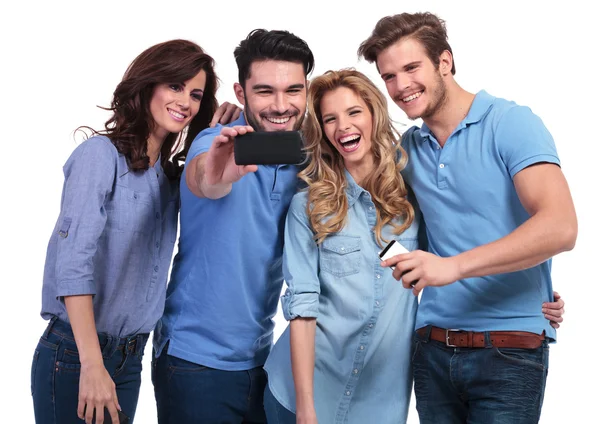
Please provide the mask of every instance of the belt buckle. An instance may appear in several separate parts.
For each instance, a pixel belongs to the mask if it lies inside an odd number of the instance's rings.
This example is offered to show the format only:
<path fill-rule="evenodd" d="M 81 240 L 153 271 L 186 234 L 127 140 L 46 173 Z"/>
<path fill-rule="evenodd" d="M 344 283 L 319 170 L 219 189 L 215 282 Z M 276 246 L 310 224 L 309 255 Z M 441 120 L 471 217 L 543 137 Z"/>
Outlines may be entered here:
<path fill-rule="evenodd" d="M 445 332 L 445 343 L 447 347 L 459 347 L 456 345 L 450 344 L 449 341 L 449 333 L 452 332 L 460 332 L 463 330 L 457 329 L 446 329 Z"/>

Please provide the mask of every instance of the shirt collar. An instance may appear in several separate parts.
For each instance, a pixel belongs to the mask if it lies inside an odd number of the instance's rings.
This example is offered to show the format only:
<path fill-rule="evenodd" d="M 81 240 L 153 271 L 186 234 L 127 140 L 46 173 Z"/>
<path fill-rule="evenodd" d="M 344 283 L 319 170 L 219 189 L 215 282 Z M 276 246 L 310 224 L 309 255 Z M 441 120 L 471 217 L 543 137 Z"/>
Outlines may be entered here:
<path fill-rule="evenodd" d="M 452 133 L 455 133 L 471 124 L 476 123 L 483 119 L 487 115 L 491 108 L 495 99 L 495 97 L 489 94 L 484 90 L 480 90 L 476 95 L 466 116 Z M 423 141 L 430 137 L 435 138 L 427 125 L 423 121 L 423 123 L 419 131 Z"/>
<path fill-rule="evenodd" d="M 367 191 L 357 184 L 347 169 L 344 169 L 346 179 L 347 183 L 346 189 L 346 193 L 348 200 L 349 208 L 353 206 L 353 205 L 358 199 L 363 192 Z"/>

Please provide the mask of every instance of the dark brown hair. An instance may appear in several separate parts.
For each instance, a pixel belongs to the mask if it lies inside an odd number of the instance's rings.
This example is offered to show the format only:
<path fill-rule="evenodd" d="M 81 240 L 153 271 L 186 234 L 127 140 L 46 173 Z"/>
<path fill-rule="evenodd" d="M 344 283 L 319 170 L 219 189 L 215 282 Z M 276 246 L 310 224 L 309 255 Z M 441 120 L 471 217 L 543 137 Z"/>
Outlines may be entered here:
<path fill-rule="evenodd" d="M 252 63 L 259 61 L 270 60 L 274 60 L 298 63 L 303 65 L 305 76 L 308 76 L 312 71 L 314 67 L 314 58 L 312 52 L 304 40 L 287 31 L 279 30 L 274 30 L 268 31 L 264 29 L 255 29 L 249 33 L 246 39 L 242 40 L 234 52 L 234 56 L 238 67 L 238 74 L 239 82 L 245 89 L 245 83 L 250 77 L 250 70 Z"/>
<path fill-rule="evenodd" d="M 376 62 L 378 56 L 381 52 L 395 43 L 404 37 L 411 37 L 420 42 L 425 49 L 429 58 L 437 68 L 440 62 L 440 55 L 447 49 L 452 55 L 452 50 L 447 40 L 447 34 L 445 22 L 432 13 L 427 12 L 413 14 L 405 13 L 384 17 L 378 21 L 370 37 L 361 44 L 358 50 L 358 55 L 364 57 L 365 60 L 371 63 Z M 455 74 L 454 59 L 452 63 L 451 74 Z"/>
<path fill-rule="evenodd" d="M 186 155 L 195 136 L 202 130 L 208 127 L 218 105 L 216 98 L 218 82 L 214 69 L 214 60 L 204 52 L 202 48 L 193 42 L 185 40 L 172 40 L 152 46 L 140 54 L 129 66 L 119 84 L 115 89 L 110 107 L 104 109 L 112 111 L 113 115 L 106 121 L 104 130 L 99 131 L 91 130 L 95 134 L 107 135 L 121 154 L 125 156 L 132 171 L 146 170 L 149 166 L 149 159 L 147 155 L 147 141 L 155 126 L 150 110 L 150 103 L 155 87 L 159 84 L 184 82 L 193 78 L 203 69 L 206 74 L 206 84 L 198 113 L 182 133 L 170 133 L 164 141 L 161 150 L 161 165 L 170 179 L 180 178 Z M 185 137 L 184 145 L 181 149 L 181 140 Z"/>

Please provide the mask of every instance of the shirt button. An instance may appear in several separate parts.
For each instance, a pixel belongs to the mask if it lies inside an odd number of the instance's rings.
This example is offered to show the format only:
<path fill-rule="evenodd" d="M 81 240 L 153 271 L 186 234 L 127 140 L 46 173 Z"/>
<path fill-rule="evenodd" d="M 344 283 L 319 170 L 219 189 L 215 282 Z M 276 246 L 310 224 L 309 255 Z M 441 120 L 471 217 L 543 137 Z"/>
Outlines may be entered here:
<path fill-rule="evenodd" d="M 156 273 L 159 269 L 159 267 L 157 266 L 156 267 L 155 265 L 154 270 Z"/>
<path fill-rule="evenodd" d="M 353 372 L 353 374 L 358 374 L 358 369 L 354 369 Z"/>
<path fill-rule="evenodd" d="M 376 274 L 376 278 L 379 279 L 381 278 L 381 275 L 380 274 Z"/>
<path fill-rule="evenodd" d="M 156 248 L 159 248 L 160 247 L 160 243 L 158 242 L 156 242 L 155 245 Z"/>
<path fill-rule="evenodd" d="M 160 219 L 160 213 L 157 212 L 155 215 L 156 219 Z"/>
<path fill-rule="evenodd" d="M 351 394 L 351 392 L 349 391 L 347 391 L 345 392 L 346 396 L 350 396 Z"/>
<path fill-rule="evenodd" d="M 442 169 L 445 167 L 445 164 L 442 163 L 438 166 Z"/>
<path fill-rule="evenodd" d="M 376 306 L 379 306 L 381 304 L 379 303 L 381 302 L 377 301 L 375 302 Z"/>
<path fill-rule="evenodd" d="M 362 345 L 360 346 L 359 347 L 360 350 L 364 350 L 364 345 Z"/>
<path fill-rule="evenodd" d="M 368 326 L 370 328 L 374 327 L 373 326 L 373 323 L 369 323 Z"/>
<path fill-rule="evenodd" d="M 343 251 L 346 249 L 343 247 L 341 247 L 340 250 Z"/>
<path fill-rule="evenodd" d="M 373 210 L 373 207 L 371 206 L 369 206 L 369 210 Z"/>

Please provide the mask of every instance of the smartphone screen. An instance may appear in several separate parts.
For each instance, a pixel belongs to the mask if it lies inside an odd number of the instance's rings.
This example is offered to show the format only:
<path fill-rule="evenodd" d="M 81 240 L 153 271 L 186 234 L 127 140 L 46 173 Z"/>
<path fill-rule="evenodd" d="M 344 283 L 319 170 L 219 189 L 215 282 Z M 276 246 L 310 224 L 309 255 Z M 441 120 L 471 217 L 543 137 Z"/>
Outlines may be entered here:
<path fill-rule="evenodd" d="M 304 160 L 303 143 L 301 135 L 299 131 L 286 131 L 264 132 L 249 132 L 243 135 L 236 136 L 234 140 L 234 157 L 237 165 L 272 165 L 299 164 Z"/>

